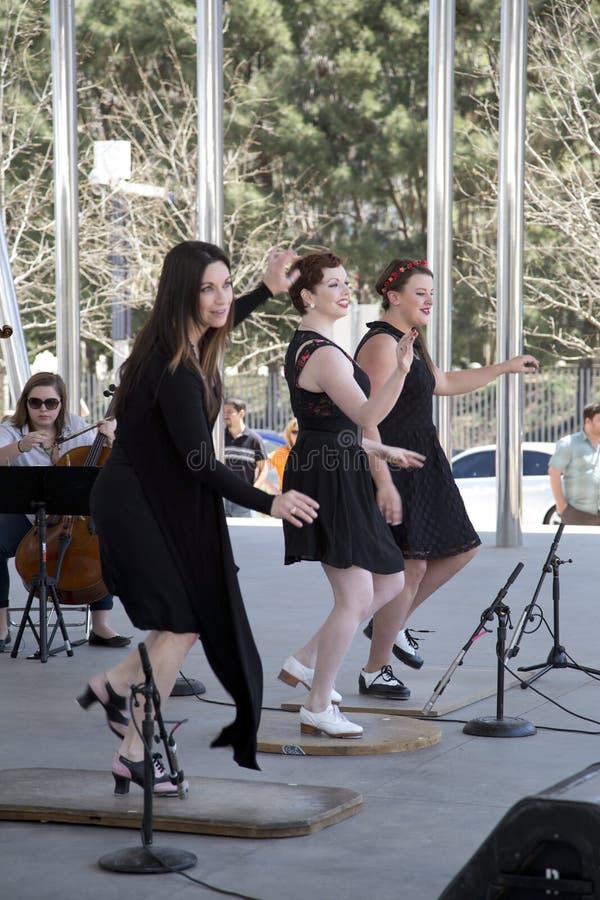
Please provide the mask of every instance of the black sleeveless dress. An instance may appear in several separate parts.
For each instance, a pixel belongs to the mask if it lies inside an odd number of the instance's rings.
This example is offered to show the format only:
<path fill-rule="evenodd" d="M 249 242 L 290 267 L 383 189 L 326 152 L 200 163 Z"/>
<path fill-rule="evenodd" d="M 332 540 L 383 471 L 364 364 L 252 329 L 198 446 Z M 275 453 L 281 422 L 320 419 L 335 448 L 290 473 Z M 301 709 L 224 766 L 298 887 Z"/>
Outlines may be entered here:
<path fill-rule="evenodd" d="M 388 574 L 403 571 L 403 558 L 376 503 L 367 454 L 362 450 L 360 429 L 333 402 L 327 394 L 308 391 L 298 386 L 298 379 L 311 354 L 325 345 L 334 346 L 349 359 L 348 355 L 332 341 L 313 331 L 297 331 L 291 341 L 285 358 L 285 373 L 290 393 L 292 409 L 299 423 L 298 438 L 288 457 L 283 478 L 283 490 L 296 489 L 319 501 L 318 519 L 299 529 L 284 521 L 285 564 L 306 560 L 318 561 L 336 568 L 360 567 L 377 574 Z M 367 397 L 370 389 L 368 376 L 353 360 L 354 378 Z"/>
<path fill-rule="evenodd" d="M 391 469 L 392 478 L 401 496 L 403 504 L 403 522 L 397 526 L 390 526 L 395 540 L 407 559 L 438 559 L 460 554 L 478 546 L 481 542 L 469 519 L 459 491 L 455 483 L 448 460 L 439 442 L 432 415 L 432 399 L 436 380 L 419 352 L 420 343 L 418 338 L 414 343 L 415 357 L 401 393 L 392 410 L 379 426 L 382 443 L 419 452 L 427 457 L 422 469 Z M 404 334 L 386 321 L 367 323 L 369 331 L 361 340 L 355 353 L 356 357 L 368 339 L 379 334 L 390 334 L 397 342 Z"/>

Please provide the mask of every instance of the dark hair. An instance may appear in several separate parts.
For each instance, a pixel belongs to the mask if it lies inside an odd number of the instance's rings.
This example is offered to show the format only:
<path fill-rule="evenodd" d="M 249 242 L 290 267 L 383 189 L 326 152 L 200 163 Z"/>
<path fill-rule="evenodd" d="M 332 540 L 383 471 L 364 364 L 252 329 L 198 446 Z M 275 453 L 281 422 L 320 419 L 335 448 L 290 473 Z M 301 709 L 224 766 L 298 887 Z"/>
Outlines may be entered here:
<path fill-rule="evenodd" d="M 426 274 L 433 278 L 433 273 L 427 266 L 424 260 L 416 260 L 395 258 L 385 268 L 376 281 L 375 286 L 376 291 L 383 297 L 382 305 L 384 310 L 389 309 L 390 305 L 387 295 L 388 291 L 401 291 L 414 274 Z"/>
<path fill-rule="evenodd" d="M 115 413 L 117 418 L 121 415 L 132 392 L 140 382 L 150 352 L 157 348 L 169 358 L 169 369 L 172 373 L 181 364 L 199 374 L 203 382 L 205 402 L 209 419 L 216 417 L 221 405 L 222 389 L 220 366 L 226 340 L 233 323 L 234 303 L 230 308 L 226 324 L 221 328 L 207 328 L 199 343 L 199 360 L 195 356 L 189 343 L 188 332 L 190 323 L 201 325 L 199 306 L 200 289 L 207 266 L 221 260 L 230 271 L 230 259 L 217 245 L 199 241 L 185 241 L 172 248 L 166 255 L 159 280 L 155 302 L 148 320 L 137 336 L 131 354 L 120 369 L 121 381 L 116 396 Z"/>
<path fill-rule="evenodd" d="M 224 400 L 224 405 L 232 405 L 235 409 L 238 412 L 246 410 L 246 403 L 242 400 L 238 398 L 228 398 Z"/>
<path fill-rule="evenodd" d="M 32 390 L 39 386 L 52 387 L 57 393 L 61 400 L 58 416 L 55 421 L 57 436 L 62 435 L 65 425 L 67 410 L 67 392 L 65 382 L 58 374 L 47 372 L 40 372 L 31 376 L 24 386 L 16 405 L 15 411 L 10 420 L 12 424 L 21 429 L 26 425 L 31 428 L 31 424 L 27 402 Z"/>
<path fill-rule="evenodd" d="M 375 282 L 375 290 L 383 296 L 382 304 L 383 310 L 388 310 L 391 306 L 387 295 L 389 291 L 402 291 L 413 275 L 418 274 L 424 274 L 433 278 L 433 273 L 428 267 L 425 260 L 417 260 L 394 258 L 386 267 Z M 418 340 L 418 347 L 429 371 L 434 375 L 434 365 L 423 336 L 420 332 Z"/>
<path fill-rule="evenodd" d="M 592 419 L 596 415 L 600 413 L 600 402 L 588 403 L 584 408 L 583 415 L 584 421 L 588 419 Z"/>
<path fill-rule="evenodd" d="M 301 315 L 305 315 L 307 311 L 301 296 L 302 290 L 306 289 L 310 291 L 323 280 L 323 270 L 327 268 L 335 268 L 342 265 L 343 261 L 339 256 L 327 251 L 310 253 L 299 259 L 292 267 L 290 271 L 300 270 L 300 276 L 289 289 L 289 294 L 293 305 Z"/>

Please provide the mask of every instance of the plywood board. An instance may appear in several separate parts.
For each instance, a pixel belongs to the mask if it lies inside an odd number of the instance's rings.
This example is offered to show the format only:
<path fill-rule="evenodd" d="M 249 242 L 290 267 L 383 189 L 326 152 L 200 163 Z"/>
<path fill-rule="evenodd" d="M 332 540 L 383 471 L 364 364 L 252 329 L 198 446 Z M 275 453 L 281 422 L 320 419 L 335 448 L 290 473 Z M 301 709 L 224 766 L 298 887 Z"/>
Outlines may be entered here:
<path fill-rule="evenodd" d="M 344 714 L 371 713 L 412 717 L 425 715 L 431 718 L 442 716 L 482 700 L 496 695 L 497 682 L 495 669 L 468 667 L 459 666 L 442 693 L 437 697 L 431 710 L 424 712 L 424 707 L 430 699 L 438 682 L 446 674 L 447 668 L 428 666 L 426 672 L 415 672 L 402 668 L 402 679 L 412 692 L 409 700 L 388 700 L 359 694 L 357 689 L 343 694 L 342 700 L 339 705 Z M 300 688 L 293 697 L 281 703 L 281 709 L 288 711 L 298 711 L 306 696 L 305 688 Z M 505 680 L 505 690 L 513 687 L 519 683 L 516 679 L 507 676 Z"/>
<path fill-rule="evenodd" d="M 300 732 L 299 717 L 277 712 L 263 711 L 258 737 L 258 751 L 294 755 L 360 755 L 392 753 L 422 749 L 437 744 L 441 739 L 441 729 L 432 723 L 386 715 L 369 714 L 353 715 L 352 720 L 365 728 L 361 738 L 337 739 L 322 735 L 307 735 Z"/>
<path fill-rule="evenodd" d="M 153 804 L 153 830 L 254 838 L 288 837 L 311 834 L 358 813 L 362 807 L 362 796 L 355 791 L 343 788 L 215 778 L 189 777 L 190 790 L 186 799 L 155 797 Z M 118 796 L 113 793 L 114 783 L 110 773 L 96 771 L 31 768 L 6 770 L 0 773 L 0 820 L 21 821 L 44 821 L 140 829 L 143 808 L 143 791 L 133 784 L 128 795 Z"/>

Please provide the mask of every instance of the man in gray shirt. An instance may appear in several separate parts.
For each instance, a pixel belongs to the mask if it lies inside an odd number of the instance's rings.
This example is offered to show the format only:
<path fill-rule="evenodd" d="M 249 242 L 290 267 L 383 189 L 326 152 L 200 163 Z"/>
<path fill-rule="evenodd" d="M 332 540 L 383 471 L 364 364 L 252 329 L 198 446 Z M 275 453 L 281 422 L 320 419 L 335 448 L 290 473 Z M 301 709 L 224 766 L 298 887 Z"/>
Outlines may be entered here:
<path fill-rule="evenodd" d="M 600 403 L 592 403 L 585 406 L 583 429 L 560 439 L 550 460 L 548 472 L 557 510 L 565 524 L 582 525 L 600 525 Z"/>

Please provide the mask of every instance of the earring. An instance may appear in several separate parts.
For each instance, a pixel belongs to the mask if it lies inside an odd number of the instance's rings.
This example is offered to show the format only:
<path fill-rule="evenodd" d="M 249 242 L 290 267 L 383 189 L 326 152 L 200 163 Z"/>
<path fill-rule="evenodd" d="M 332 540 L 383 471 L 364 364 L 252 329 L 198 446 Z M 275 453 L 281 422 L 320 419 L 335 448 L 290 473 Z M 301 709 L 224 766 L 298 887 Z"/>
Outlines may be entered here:
<path fill-rule="evenodd" d="M 314 303 L 309 303 L 308 305 L 307 303 L 307 308 L 312 309 L 316 308 Z"/>

